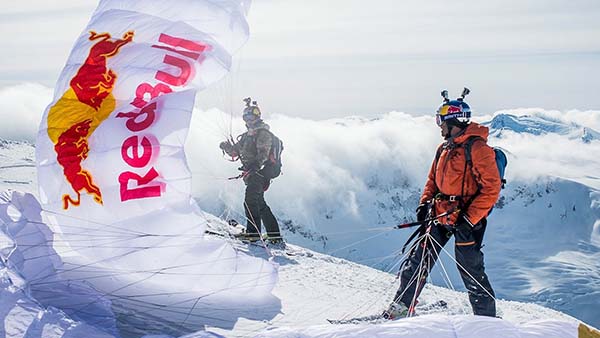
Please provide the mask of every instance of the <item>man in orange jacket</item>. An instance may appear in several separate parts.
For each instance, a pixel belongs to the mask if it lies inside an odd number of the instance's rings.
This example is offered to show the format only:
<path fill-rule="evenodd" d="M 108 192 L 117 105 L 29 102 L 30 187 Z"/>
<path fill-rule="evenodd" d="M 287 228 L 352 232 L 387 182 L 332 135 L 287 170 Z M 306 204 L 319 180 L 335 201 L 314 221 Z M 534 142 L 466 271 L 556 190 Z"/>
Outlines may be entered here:
<path fill-rule="evenodd" d="M 439 256 L 441 249 L 448 241 L 451 236 L 455 235 L 455 255 L 459 271 L 469 295 L 469 299 L 475 315 L 496 316 L 495 295 L 484 269 L 483 254 L 481 250 L 483 238 L 487 223 L 486 217 L 498 199 L 501 188 L 501 179 L 496 163 L 494 150 L 487 144 L 488 128 L 470 121 L 470 106 L 463 99 L 470 92 L 466 87 L 461 98 L 452 101 L 448 99 L 447 91 L 443 91 L 444 102 L 437 110 L 436 121 L 445 140 L 439 147 L 431 167 L 417 211 L 417 221 L 432 220 L 421 227 L 421 238 L 413 248 L 401 268 L 401 284 L 391 305 L 384 313 L 384 317 L 389 318 L 405 317 L 412 313 L 427 276 Z M 468 161 L 465 149 L 470 145 L 471 161 Z"/>

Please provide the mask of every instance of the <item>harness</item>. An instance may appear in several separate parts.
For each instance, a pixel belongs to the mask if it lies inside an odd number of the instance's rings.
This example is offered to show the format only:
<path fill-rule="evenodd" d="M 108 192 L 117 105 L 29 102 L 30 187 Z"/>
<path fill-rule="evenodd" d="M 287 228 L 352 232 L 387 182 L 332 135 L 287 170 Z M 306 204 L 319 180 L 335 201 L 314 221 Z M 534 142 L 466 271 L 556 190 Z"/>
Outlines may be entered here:
<path fill-rule="evenodd" d="M 465 195 L 464 192 L 466 174 L 468 165 L 472 167 L 472 160 L 470 152 L 470 147 L 475 140 L 482 138 L 477 137 L 471 137 L 463 143 L 458 145 L 452 142 L 445 142 L 437 148 L 434 164 L 434 175 L 433 180 L 436 187 L 436 192 L 432 200 L 428 201 L 429 207 L 429 213 L 428 222 L 421 224 L 409 237 L 403 246 L 401 250 L 403 254 L 407 247 L 419 234 L 423 234 L 429 230 L 430 224 L 435 225 L 441 225 L 439 218 L 443 217 L 462 210 L 466 210 L 475 197 L 479 194 L 480 188 L 472 169 L 471 170 L 475 183 L 479 186 L 476 193 L 472 195 Z M 465 164 L 463 172 L 461 191 L 461 195 L 448 195 L 441 192 L 437 185 L 437 168 L 441 154 L 444 149 L 449 149 L 449 155 L 456 147 L 463 147 L 465 152 Z M 452 207 L 439 215 L 435 215 L 435 209 L 434 205 L 435 201 L 441 201 L 458 202 L 458 205 Z M 451 230 L 448 235 L 452 234 Z"/>

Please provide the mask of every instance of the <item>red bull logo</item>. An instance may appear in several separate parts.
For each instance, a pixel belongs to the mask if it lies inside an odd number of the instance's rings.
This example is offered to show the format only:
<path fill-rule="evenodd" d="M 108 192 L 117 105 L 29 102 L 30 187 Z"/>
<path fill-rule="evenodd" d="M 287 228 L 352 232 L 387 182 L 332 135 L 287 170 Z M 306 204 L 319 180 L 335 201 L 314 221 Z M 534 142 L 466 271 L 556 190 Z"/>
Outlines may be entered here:
<path fill-rule="evenodd" d="M 459 113 L 461 112 L 461 108 L 457 106 L 454 106 L 450 105 L 447 110 L 447 114 Z"/>
<path fill-rule="evenodd" d="M 461 107 L 452 105 L 444 105 L 439 109 L 438 114 L 438 115 L 442 116 L 453 115 L 451 114 L 461 113 Z"/>
<path fill-rule="evenodd" d="M 63 208 L 67 210 L 69 202 L 77 207 L 80 203 L 80 191 L 84 190 L 91 194 L 96 202 L 102 205 L 102 198 L 100 190 L 93 182 L 92 175 L 81 167 L 81 161 L 86 158 L 89 150 L 86 138 L 88 137 L 91 120 L 87 120 L 74 125 L 60 135 L 57 143 L 54 148 L 57 154 L 57 161 L 64 169 L 64 174 L 67 179 L 77 194 L 77 199 L 73 200 L 69 194 L 63 195 Z"/>
<path fill-rule="evenodd" d="M 91 47 L 87 58 L 76 74 L 70 82 L 70 86 L 75 92 L 80 102 L 82 102 L 97 110 L 113 89 L 117 76 L 112 70 L 107 68 L 107 59 L 117 54 L 121 47 L 132 41 L 134 34 L 132 31 L 125 33 L 122 39 L 111 40 L 111 35 L 108 33 L 97 34 L 91 30 L 89 41 L 100 40 Z"/>
<path fill-rule="evenodd" d="M 86 170 L 82 168 L 82 161 L 88 157 L 89 148 L 88 139 L 99 125 L 105 120 L 115 108 L 115 100 L 111 93 L 118 75 L 108 67 L 107 60 L 117 54 L 122 47 L 133 40 L 134 32 L 130 31 L 124 34 L 122 39 L 112 39 L 109 33 L 98 33 L 91 31 L 89 41 L 98 41 L 91 47 L 87 57 L 84 62 L 70 82 L 70 87 L 56 103 L 50 108 L 47 119 L 48 127 L 48 135 L 54 144 L 58 163 L 62 166 L 64 175 L 77 196 L 74 200 L 68 192 L 62 196 L 64 210 L 68 209 L 69 205 L 79 206 L 81 201 L 81 192 L 84 191 L 91 195 L 97 203 L 102 204 L 102 195 L 99 187 L 94 183 L 93 176 Z"/>
<path fill-rule="evenodd" d="M 62 195 L 63 209 L 80 205 L 83 193 L 90 195 L 96 203 L 103 205 L 103 198 L 101 190 L 90 171 L 82 166 L 90 151 L 88 140 L 98 126 L 110 116 L 122 121 L 129 135 L 122 141 L 120 154 L 123 161 L 129 168 L 122 171 L 118 176 L 121 202 L 149 198 L 160 197 L 166 190 L 166 184 L 154 162 L 160 152 L 160 142 L 153 134 L 152 129 L 162 113 L 162 106 L 151 100 L 161 95 L 171 93 L 177 88 L 185 87 L 195 76 L 195 64 L 201 64 L 206 56 L 206 52 L 212 49 L 208 44 L 162 33 L 158 35 L 156 43 L 151 45 L 152 49 L 165 53 L 161 64 L 154 65 L 157 69 L 153 79 L 147 79 L 135 85 L 129 109 L 110 115 L 115 111 L 116 101 L 112 93 L 118 75 L 108 64 L 109 59 L 118 54 L 121 49 L 133 40 L 134 31 L 126 32 L 120 39 L 112 38 L 110 34 L 90 32 L 89 40 L 94 41 L 84 62 L 70 82 L 70 87 L 56 103 L 50 107 L 47 118 L 48 126 L 47 133 L 54 144 L 58 164 L 62 167 L 64 176 L 75 193 L 75 197 L 67 193 Z"/>

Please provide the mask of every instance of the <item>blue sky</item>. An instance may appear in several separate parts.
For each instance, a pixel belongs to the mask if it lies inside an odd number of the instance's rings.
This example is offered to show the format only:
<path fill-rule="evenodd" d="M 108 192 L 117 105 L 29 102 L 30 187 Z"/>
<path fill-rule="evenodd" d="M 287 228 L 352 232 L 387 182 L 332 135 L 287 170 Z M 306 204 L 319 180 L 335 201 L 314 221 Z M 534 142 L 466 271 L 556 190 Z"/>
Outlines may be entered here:
<path fill-rule="evenodd" d="M 439 102 L 439 92 L 447 87 L 453 96 L 458 95 L 464 84 L 473 90 L 469 100 L 476 113 L 487 114 L 501 109 L 529 107 L 564 110 L 600 109 L 600 100 L 597 93 L 600 86 L 600 2 L 593 0 L 476 1 L 472 0 L 448 1 L 436 0 L 423 3 L 388 0 L 365 1 L 359 0 L 254 0 L 248 17 L 252 36 L 237 56 L 231 76 L 216 87 L 199 95 L 198 105 L 202 108 L 232 109 L 243 96 L 252 96 L 259 100 L 265 112 L 317 119 L 353 115 L 374 116 L 396 110 L 418 115 L 433 112 Z M 0 88 L 31 81 L 52 88 L 74 43 L 88 21 L 97 1 L 79 0 L 48 1 L 32 0 L 18 3 L 1 2 L 0 7 L 0 29 L 4 54 L 0 54 Z"/>

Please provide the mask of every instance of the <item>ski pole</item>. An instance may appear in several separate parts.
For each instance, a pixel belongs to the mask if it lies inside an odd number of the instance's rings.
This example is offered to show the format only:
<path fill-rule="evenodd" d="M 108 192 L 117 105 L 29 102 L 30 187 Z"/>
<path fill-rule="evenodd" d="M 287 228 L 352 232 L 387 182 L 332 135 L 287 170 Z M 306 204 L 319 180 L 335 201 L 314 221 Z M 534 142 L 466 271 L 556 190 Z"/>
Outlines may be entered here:
<path fill-rule="evenodd" d="M 237 176 L 227 178 L 229 179 L 227 180 L 234 180 L 246 177 L 247 176 L 250 174 L 250 171 L 243 171 L 242 173 Z"/>
<path fill-rule="evenodd" d="M 434 217 L 429 218 L 422 221 L 418 221 L 407 223 L 397 225 L 392 228 L 394 229 L 400 229 L 421 225 L 426 224 L 437 219 L 448 215 L 456 211 L 456 208 L 452 208 L 447 211 L 441 214 Z"/>

